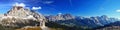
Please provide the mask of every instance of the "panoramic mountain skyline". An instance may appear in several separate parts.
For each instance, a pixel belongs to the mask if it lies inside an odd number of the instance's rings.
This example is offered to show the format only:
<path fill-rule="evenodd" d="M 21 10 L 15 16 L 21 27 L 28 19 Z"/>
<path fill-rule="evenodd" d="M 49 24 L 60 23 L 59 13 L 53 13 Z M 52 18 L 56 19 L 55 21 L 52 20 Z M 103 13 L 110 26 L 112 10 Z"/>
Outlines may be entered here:
<path fill-rule="evenodd" d="M 3 14 L 7 12 L 7 10 L 8 12 L 10 8 L 13 7 L 14 4 L 18 3 L 20 6 L 20 4 L 26 6 L 24 7 L 29 8 L 36 11 L 41 13 L 45 15 L 55 15 L 59 13 L 64 13 L 62 14 L 68 13 L 73 14 L 71 15 L 82 16 L 88 16 L 86 17 L 91 16 L 97 16 L 106 15 L 110 17 L 113 17 L 120 18 L 119 15 L 120 17 L 120 12 L 119 14 L 120 10 L 120 5 L 119 7 L 120 3 L 119 1 L 120 1 L 120 0 L 4 0 L 0 0 L 0 11 L 1 9 L 0 14 Z"/>

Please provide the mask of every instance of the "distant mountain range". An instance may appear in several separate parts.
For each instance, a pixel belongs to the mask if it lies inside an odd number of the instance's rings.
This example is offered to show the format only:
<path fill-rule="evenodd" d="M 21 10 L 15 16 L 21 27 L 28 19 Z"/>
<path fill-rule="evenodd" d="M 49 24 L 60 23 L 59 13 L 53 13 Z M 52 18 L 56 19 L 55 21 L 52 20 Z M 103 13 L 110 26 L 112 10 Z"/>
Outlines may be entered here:
<path fill-rule="evenodd" d="M 91 28 L 95 28 L 95 27 L 107 25 L 107 24 L 115 22 L 119 20 L 120 19 L 114 18 L 110 18 L 105 15 L 93 17 L 86 17 L 78 16 L 74 16 L 70 14 L 59 14 L 55 16 L 52 15 L 48 16 L 46 16 L 47 20 L 55 22 L 63 25 L 70 26 L 82 26 Z"/>
<path fill-rule="evenodd" d="M 63 14 L 65 15 L 61 14 L 59 14 L 55 16 L 52 15 L 48 16 L 45 17 L 50 21 L 54 21 L 63 20 L 68 20 L 76 18 L 70 14 Z"/>

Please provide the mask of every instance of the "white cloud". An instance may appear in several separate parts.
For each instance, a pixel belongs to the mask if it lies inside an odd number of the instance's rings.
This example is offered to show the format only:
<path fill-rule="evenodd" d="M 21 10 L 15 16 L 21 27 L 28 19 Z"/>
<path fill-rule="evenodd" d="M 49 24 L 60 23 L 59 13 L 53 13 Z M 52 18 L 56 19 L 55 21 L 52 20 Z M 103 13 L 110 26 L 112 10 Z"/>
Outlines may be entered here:
<path fill-rule="evenodd" d="M 119 10 L 116 10 L 116 12 L 120 12 L 120 8 Z"/>
<path fill-rule="evenodd" d="M 33 10 L 43 9 L 41 7 L 32 7 Z"/>
<path fill-rule="evenodd" d="M 16 3 L 12 5 L 15 6 L 19 6 L 23 7 L 27 6 L 23 3 Z"/>

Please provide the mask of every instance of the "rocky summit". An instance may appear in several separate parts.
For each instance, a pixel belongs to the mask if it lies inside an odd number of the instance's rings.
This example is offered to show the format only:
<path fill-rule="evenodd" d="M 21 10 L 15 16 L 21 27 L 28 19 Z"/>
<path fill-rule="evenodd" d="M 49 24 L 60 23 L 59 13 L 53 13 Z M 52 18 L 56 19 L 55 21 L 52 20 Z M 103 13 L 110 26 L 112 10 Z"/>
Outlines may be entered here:
<path fill-rule="evenodd" d="M 13 6 L 13 8 L 11 8 L 8 12 L 3 15 L 0 16 L 0 25 L 7 27 L 18 27 L 31 26 L 45 26 L 45 17 L 41 14 L 31 10 L 23 7 L 21 6 Z"/>

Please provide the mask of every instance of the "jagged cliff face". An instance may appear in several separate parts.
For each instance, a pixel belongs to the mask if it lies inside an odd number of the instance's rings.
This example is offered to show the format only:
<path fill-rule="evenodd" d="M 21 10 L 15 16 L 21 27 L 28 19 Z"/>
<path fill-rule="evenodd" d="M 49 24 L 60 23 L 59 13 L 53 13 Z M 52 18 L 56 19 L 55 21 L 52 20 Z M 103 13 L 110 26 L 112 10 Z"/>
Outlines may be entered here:
<path fill-rule="evenodd" d="M 9 26 L 12 27 L 10 26 L 15 27 L 30 26 L 34 26 L 37 25 L 44 26 L 45 24 L 45 17 L 41 14 L 34 11 L 32 11 L 29 9 L 27 9 L 21 6 L 14 6 L 12 9 L 5 14 L 4 13 L 4 17 L 3 15 L 0 20 L 0 24 L 4 26 Z"/>

